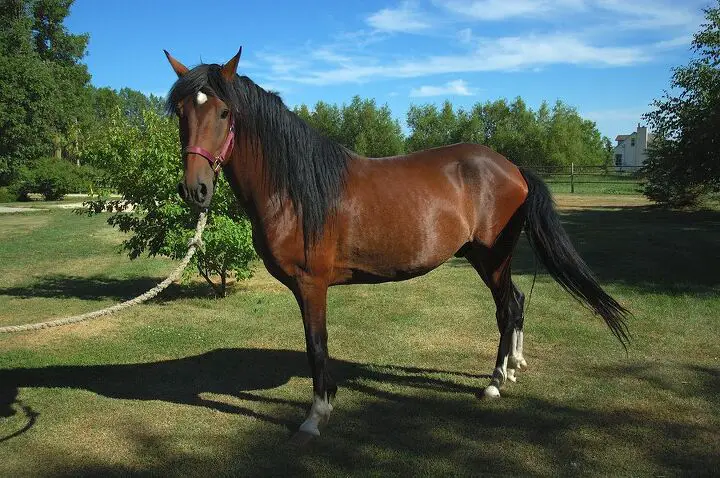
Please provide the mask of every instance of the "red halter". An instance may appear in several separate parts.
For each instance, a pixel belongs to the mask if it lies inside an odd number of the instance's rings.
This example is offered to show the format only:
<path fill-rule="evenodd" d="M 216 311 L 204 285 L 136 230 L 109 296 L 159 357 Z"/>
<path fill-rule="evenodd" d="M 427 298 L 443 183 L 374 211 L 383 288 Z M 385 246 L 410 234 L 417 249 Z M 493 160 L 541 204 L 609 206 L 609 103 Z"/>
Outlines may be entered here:
<path fill-rule="evenodd" d="M 218 153 L 214 155 L 204 148 L 195 146 L 188 146 L 183 149 L 183 154 L 197 154 L 207 159 L 214 173 L 217 174 L 221 168 L 227 164 L 231 152 L 234 146 L 235 135 L 234 120 L 232 115 L 230 115 L 230 127 L 226 138 Z"/>

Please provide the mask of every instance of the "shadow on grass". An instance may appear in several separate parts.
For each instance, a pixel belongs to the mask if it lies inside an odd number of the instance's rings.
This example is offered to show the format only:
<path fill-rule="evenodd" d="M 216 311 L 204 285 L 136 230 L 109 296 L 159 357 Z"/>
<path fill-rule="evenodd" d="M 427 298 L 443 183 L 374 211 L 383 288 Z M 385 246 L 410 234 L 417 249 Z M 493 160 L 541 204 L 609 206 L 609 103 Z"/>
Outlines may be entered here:
<path fill-rule="evenodd" d="M 303 352 L 284 350 L 244 349 L 218 349 L 198 356 L 152 363 L 87 366 L 62 366 L 32 369 L 0 370 L 0 416 L 8 416 L 19 387 L 46 387 L 84 389 L 111 398 L 142 400 L 160 400 L 173 403 L 200 406 L 228 413 L 238 413 L 294 429 L 298 424 L 258 414 L 250 409 L 204 399 L 199 394 L 206 393 L 235 396 L 244 400 L 293 405 L 305 410 L 307 403 L 274 400 L 247 393 L 252 390 L 264 390 L 276 388 L 287 383 L 291 378 L 308 376 L 307 355 Z M 427 389 L 448 391 L 475 392 L 476 388 L 437 378 L 428 378 L 427 374 L 446 374 L 482 379 L 490 376 L 476 375 L 410 367 L 364 365 L 347 361 L 332 360 L 332 369 L 337 376 L 349 381 L 349 388 L 362 385 L 352 385 L 355 381 L 372 380 Z"/>
<path fill-rule="evenodd" d="M 62 463 L 62 457 L 52 457 L 61 464 L 62 476 L 135 473 L 201 475 L 212 469 L 214 474 L 288 476 L 368 474 L 396 475 L 476 475 L 485 473 L 519 475 L 651 474 L 702 475 L 718 469 L 720 459 L 716 453 L 717 431 L 696 421 L 682 422 L 661 413 L 560 404 L 509 390 L 500 402 L 479 402 L 459 394 L 474 393 L 483 384 L 466 385 L 467 374 L 410 367 L 384 366 L 334 360 L 334 372 L 343 388 L 359 393 L 360 405 L 338 406 L 323 436 L 303 451 L 291 451 L 282 447 L 297 425 L 308 403 L 262 396 L 251 391 L 277 388 L 295 376 L 307 376 L 306 355 L 298 351 L 250 349 L 220 349 L 196 356 L 147 364 L 51 367 L 0 371 L 0 398 L 13 401 L 20 387 L 55 387 L 87 390 L 112 398 L 165 401 L 249 416 L 280 427 L 249 424 L 251 440 L 223 433 L 203 437 L 212 454 L 175 446 L 172 435 L 161 435 L 139 427 L 132 430 L 138 464 L 131 466 L 76 461 Z M 711 405 L 718 402 L 717 371 L 695 370 L 703 396 Z M 203 393 L 223 394 L 264 404 L 262 413 L 245 407 L 200 398 Z M 606 371 L 604 373 L 635 373 L 641 378 L 648 374 L 645 368 Z"/>
<path fill-rule="evenodd" d="M 673 294 L 688 293 L 698 295 L 717 294 L 720 289 L 720 253 L 720 212 L 712 211 L 682 212 L 666 210 L 654 207 L 621 207 L 563 211 L 561 216 L 563 224 L 577 250 L 603 284 L 618 284 L 630 286 L 642 292 Z M 513 272 L 517 274 L 533 274 L 535 270 L 535 260 L 525 238 L 521 238 L 513 262 Z M 465 259 L 457 258 L 450 261 L 452 267 L 470 267 Z M 538 265 L 540 273 L 542 266 Z"/>
<path fill-rule="evenodd" d="M 130 299 L 145 292 L 163 280 L 153 277 L 113 278 L 103 276 L 81 277 L 60 274 L 45 276 L 32 283 L 21 286 L 5 288 L 0 288 L 0 295 L 28 298 L 34 297 L 49 298 L 77 298 L 85 300 L 94 300 L 111 299 L 119 301 Z M 181 284 L 173 283 L 153 301 L 160 302 L 168 301 L 180 298 L 214 297 L 213 291 L 207 284 L 201 283 Z"/>

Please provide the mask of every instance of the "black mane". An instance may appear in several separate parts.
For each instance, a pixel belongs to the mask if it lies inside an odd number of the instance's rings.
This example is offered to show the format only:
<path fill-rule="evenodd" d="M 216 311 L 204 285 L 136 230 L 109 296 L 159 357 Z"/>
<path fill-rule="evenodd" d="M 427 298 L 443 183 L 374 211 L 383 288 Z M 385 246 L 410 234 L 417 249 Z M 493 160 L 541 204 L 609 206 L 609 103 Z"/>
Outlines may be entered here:
<path fill-rule="evenodd" d="M 201 64 L 178 79 L 169 92 L 166 108 L 171 114 L 182 100 L 200 91 L 217 97 L 227 104 L 235 116 L 236 129 L 258 139 L 261 146 L 269 183 L 274 191 L 289 197 L 302 219 L 303 233 L 307 247 L 319 238 L 328 219 L 334 211 L 344 186 L 350 154 L 346 148 L 330 140 L 312 128 L 284 105 L 279 96 L 264 90 L 247 77 L 236 75 L 232 84 L 221 76 L 221 67 L 216 64 Z"/>

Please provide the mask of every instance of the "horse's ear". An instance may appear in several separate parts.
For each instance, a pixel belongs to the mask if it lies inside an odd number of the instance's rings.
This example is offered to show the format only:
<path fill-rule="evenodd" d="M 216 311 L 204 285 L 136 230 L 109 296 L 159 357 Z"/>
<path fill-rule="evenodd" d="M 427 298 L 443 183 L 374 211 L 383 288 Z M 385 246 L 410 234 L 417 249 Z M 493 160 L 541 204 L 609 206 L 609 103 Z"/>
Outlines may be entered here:
<path fill-rule="evenodd" d="M 222 76 L 228 81 L 232 81 L 234 79 L 239 61 L 242 52 L 242 48 L 241 46 L 236 55 L 223 66 L 221 72 Z"/>
<path fill-rule="evenodd" d="M 163 50 L 167 58 L 178 77 L 182 77 L 184 75 L 189 71 L 187 67 L 172 57 L 167 50 Z"/>

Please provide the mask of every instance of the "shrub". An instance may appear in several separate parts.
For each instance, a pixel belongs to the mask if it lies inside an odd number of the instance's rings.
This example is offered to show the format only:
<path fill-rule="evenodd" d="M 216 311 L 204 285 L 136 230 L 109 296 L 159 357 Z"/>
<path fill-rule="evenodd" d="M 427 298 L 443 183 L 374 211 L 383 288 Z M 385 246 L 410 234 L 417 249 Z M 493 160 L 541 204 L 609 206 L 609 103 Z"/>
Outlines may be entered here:
<path fill-rule="evenodd" d="M 102 183 L 122 195 L 123 199 L 115 200 L 99 197 L 87 204 L 90 215 L 106 210 L 112 213 L 107 222 L 132 235 L 121 245 L 132 259 L 144 253 L 180 259 L 187 253 L 189 239 L 193 235 L 197 217 L 178 196 L 176 186 L 183 174 L 177 123 L 175 119 L 162 116 L 152 111 L 144 111 L 142 124 L 132 124 L 118 113 L 110 122 L 106 131 L 87 140 L 83 154 L 85 162 L 103 167 L 104 173 Z M 232 276 L 243 279 L 251 276 L 250 262 L 256 257 L 252 244 L 250 225 L 224 178 L 219 178 L 203 238 L 205 248 L 194 256 L 192 263 L 219 296 L 225 296 L 227 279 Z M 211 278 L 216 274 L 220 277 L 218 286 Z"/>
<path fill-rule="evenodd" d="M 43 158 L 36 161 L 30 168 L 22 167 L 18 172 L 18 177 L 12 188 L 18 200 L 28 200 L 29 193 L 41 193 L 46 200 L 59 200 L 69 193 L 85 193 L 91 191 L 95 175 L 94 169 L 86 166 L 77 166 L 65 160 L 50 158 Z"/>
<path fill-rule="evenodd" d="M 17 197 L 16 193 L 9 187 L 5 186 L 6 187 L 0 187 L 0 203 L 6 203 L 15 201 Z"/>

